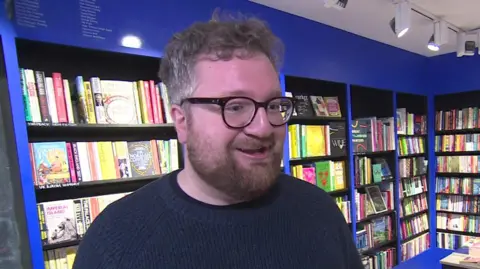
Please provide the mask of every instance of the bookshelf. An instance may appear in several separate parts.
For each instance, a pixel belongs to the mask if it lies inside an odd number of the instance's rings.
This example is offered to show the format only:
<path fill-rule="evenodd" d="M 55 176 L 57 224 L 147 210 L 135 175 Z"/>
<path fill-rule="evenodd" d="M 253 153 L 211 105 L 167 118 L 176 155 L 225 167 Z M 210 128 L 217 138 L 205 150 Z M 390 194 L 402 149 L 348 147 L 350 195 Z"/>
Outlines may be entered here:
<path fill-rule="evenodd" d="M 372 262 L 380 260 L 384 264 L 385 268 L 395 266 L 398 260 L 398 248 L 397 235 L 398 219 L 396 210 L 397 192 L 396 180 L 397 170 L 396 157 L 395 126 L 394 121 L 395 111 L 394 92 L 390 91 L 351 85 L 350 89 L 352 146 L 354 178 L 355 187 L 352 194 L 356 202 L 354 215 L 355 225 L 355 240 L 364 262 Z"/>
<path fill-rule="evenodd" d="M 37 221 L 45 260 L 68 258 L 75 253 L 76 247 L 90 224 L 107 205 L 159 178 L 162 173 L 167 173 L 183 166 L 181 146 L 177 142 L 175 128 L 165 113 L 169 106 L 165 87 L 158 81 L 156 72 L 160 64 L 160 58 L 140 56 L 95 50 L 17 39 L 16 44 L 22 89 L 25 93 L 25 102 L 26 122 L 30 163 L 32 171 L 31 180 L 34 190 L 39 217 Z M 62 216 L 54 214 L 57 218 L 47 217 L 49 211 L 60 207 L 74 220 L 76 228 L 67 232 L 67 228 L 55 234 L 48 227 L 57 223 Z M 68 228 L 69 222 L 64 220 L 63 225 Z"/>
<path fill-rule="evenodd" d="M 296 106 L 295 113 L 287 126 L 288 136 L 286 149 L 288 158 L 287 173 L 316 185 L 328 192 L 336 202 L 346 218 L 347 223 L 351 223 L 351 199 L 349 195 L 350 180 L 348 163 L 349 151 L 347 143 L 347 124 L 345 116 L 347 112 L 347 97 L 345 84 L 291 76 L 285 76 L 285 96 L 293 96 L 296 100 Z M 320 176 L 325 173 L 329 175 L 325 177 Z"/>
<path fill-rule="evenodd" d="M 398 212 L 400 223 L 399 236 L 400 234 L 401 261 L 405 261 L 412 258 L 426 250 L 430 247 L 429 206 L 429 178 L 428 167 L 429 163 L 428 158 L 427 116 L 428 112 L 428 101 L 426 96 L 402 93 L 396 93 L 396 115 L 398 150 L 398 176 L 399 180 L 398 185 L 399 195 Z"/>
<path fill-rule="evenodd" d="M 480 135 L 480 124 L 478 118 L 478 112 L 480 92 L 476 91 L 458 93 L 435 96 L 435 152 L 437 165 L 435 178 L 436 208 L 437 247 L 448 249 L 457 249 L 466 244 L 469 240 L 480 236 L 478 229 L 480 218 L 480 212 L 478 208 L 480 193 L 480 172 L 478 166 L 478 160 L 480 153 L 478 139 Z"/>

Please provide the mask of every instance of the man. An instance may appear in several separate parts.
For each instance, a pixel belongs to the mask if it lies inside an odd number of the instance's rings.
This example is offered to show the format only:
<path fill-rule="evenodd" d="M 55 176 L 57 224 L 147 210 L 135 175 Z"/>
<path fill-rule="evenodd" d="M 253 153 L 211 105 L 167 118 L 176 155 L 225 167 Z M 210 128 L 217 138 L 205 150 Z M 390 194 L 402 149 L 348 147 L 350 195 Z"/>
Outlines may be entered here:
<path fill-rule="evenodd" d="M 79 248 L 73 269 L 241 269 L 264 268 L 273 269 L 292 268 L 363 269 L 350 231 L 340 211 L 330 196 L 315 186 L 279 172 L 286 132 L 285 126 L 293 111 L 292 99 L 281 97 L 278 68 L 282 44 L 262 22 L 254 19 L 237 21 L 197 23 L 172 38 L 166 48 L 160 73 L 161 78 L 168 88 L 172 106 L 171 112 L 180 142 L 185 145 L 185 168 L 165 176 L 108 207 L 97 218 L 86 234 Z"/>

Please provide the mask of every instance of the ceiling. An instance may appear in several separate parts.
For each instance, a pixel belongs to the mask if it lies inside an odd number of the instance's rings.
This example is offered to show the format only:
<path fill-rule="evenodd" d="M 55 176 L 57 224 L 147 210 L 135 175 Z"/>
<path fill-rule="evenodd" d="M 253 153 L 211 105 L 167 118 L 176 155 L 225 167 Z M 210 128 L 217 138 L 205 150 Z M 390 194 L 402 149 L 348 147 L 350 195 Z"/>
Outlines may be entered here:
<path fill-rule="evenodd" d="M 433 21 L 415 12 L 411 12 L 411 26 L 408 32 L 401 38 L 397 38 L 390 29 L 389 22 L 394 16 L 395 10 L 392 0 L 349 0 L 347 7 L 342 10 L 331 8 L 324 8 L 324 0 L 250 0 L 250 1 L 302 17 L 353 33 L 370 39 L 415 53 L 429 57 L 456 51 L 456 32 L 449 30 L 448 44 L 443 44 L 438 52 L 432 52 L 425 46 L 433 33 Z M 411 0 L 412 8 L 417 9 L 424 13 L 446 21 L 455 28 L 465 31 L 469 31 L 480 28 L 480 0 Z"/>

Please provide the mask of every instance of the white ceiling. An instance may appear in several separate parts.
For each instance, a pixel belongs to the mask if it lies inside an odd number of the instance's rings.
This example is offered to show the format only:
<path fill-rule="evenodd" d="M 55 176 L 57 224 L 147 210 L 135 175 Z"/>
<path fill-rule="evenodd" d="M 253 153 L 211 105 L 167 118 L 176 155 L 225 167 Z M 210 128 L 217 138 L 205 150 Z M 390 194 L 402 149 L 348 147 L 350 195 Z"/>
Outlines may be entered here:
<path fill-rule="evenodd" d="M 443 45 L 438 52 L 432 52 L 425 47 L 433 32 L 433 21 L 415 12 L 411 12 L 411 28 L 402 38 L 397 38 L 390 29 L 389 22 L 394 16 L 395 12 L 392 0 L 349 0 L 347 7 L 341 11 L 334 8 L 324 8 L 324 0 L 250 0 L 250 1 L 302 17 L 353 33 L 383 43 L 415 53 L 429 57 L 456 51 L 456 35 L 454 31 L 449 30 L 449 42 Z M 453 26 L 464 31 L 469 31 L 480 28 L 480 0 L 411 0 L 412 7 L 446 21 Z"/>

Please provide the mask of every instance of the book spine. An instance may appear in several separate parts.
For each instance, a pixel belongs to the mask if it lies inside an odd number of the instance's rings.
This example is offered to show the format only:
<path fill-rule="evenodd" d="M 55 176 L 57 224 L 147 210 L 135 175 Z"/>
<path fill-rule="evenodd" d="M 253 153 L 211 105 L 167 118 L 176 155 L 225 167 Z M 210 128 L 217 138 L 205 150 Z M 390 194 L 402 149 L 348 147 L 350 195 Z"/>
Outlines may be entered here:
<path fill-rule="evenodd" d="M 35 84 L 35 78 L 33 72 L 33 70 L 27 69 L 25 69 L 25 79 L 28 91 L 28 93 L 32 118 L 32 122 L 42 122 L 41 119 L 40 107 Z"/>
<path fill-rule="evenodd" d="M 67 141 L 66 145 L 68 162 L 69 162 L 70 182 L 75 183 L 77 182 L 76 170 L 74 160 L 71 143 L 68 143 Z"/>
<path fill-rule="evenodd" d="M 147 109 L 148 123 L 155 123 L 153 114 L 152 103 L 152 99 L 149 88 L 149 82 L 147 81 L 143 81 L 145 97 L 146 109 Z"/>
<path fill-rule="evenodd" d="M 106 119 L 105 110 L 102 93 L 101 85 L 99 77 L 95 77 L 90 79 L 92 93 L 93 95 L 93 101 L 94 107 L 97 123 L 103 123 L 103 124 L 107 123 Z"/>
<path fill-rule="evenodd" d="M 153 122 L 157 124 L 160 123 L 160 119 L 158 105 L 157 94 L 154 92 L 156 91 L 155 84 L 153 80 L 150 80 L 148 81 L 149 85 L 150 97 L 151 101 L 151 105 L 153 113 Z"/>
<path fill-rule="evenodd" d="M 74 162 L 75 173 L 77 177 L 77 182 L 81 182 L 83 181 L 82 176 L 80 164 L 80 160 L 78 150 L 77 143 L 75 142 L 73 142 L 69 144 L 71 144 L 73 156 Z"/>
<path fill-rule="evenodd" d="M 34 74 L 35 74 L 37 90 L 39 102 L 41 118 L 42 118 L 42 122 L 51 122 L 51 120 L 49 112 L 47 98 L 46 94 L 45 79 L 44 72 L 39 71 L 35 71 Z"/>
<path fill-rule="evenodd" d="M 86 104 L 87 116 L 88 122 L 89 124 L 93 124 L 97 123 L 96 120 L 95 112 L 95 108 L 93 99 L 91 86 L 90 82 L 86 81 L 84 83 L 84 88 Z"/>
<path fill-rule="evenodd" d="M 46 92 L 48 107 L 51 120 L 52 123 L 58 123 L 58 116 L 56 102 L 54 87 L 53 80 L 51 77 L 45 77 Z"/>
<path fill-rule="evenodd" d="M 67 112 L 68 121 L 69 123 L 73 123 L 75 122 L 72 103 L 71 97 L 71 93 L 69 83 L 67 79 L 63 79 L 63 86 L 65 94 L 65 100 Z"/>
<path fill-rule="evenodd" d="M 27 122 L 31 122 L 32 121 L 32 117 L 28 89 L 26 82 L 25 75 L 25 70 L 22 68 L 20 68 L 20 76 L 22 92 L 22 95 L 24 107 L 25 119 Z"/>
<path fill-rule="evenodd" d="M 53 83 L 54 87 L 56 104 L 57 108 L 58 120 L 61 123 L 67 123 L 68 121 L 66 106 L 65 101 L 65 97 L 63 87 L 63 80 L 61 74 L 57 72 L 53 72 L 52 75 Z"/>

